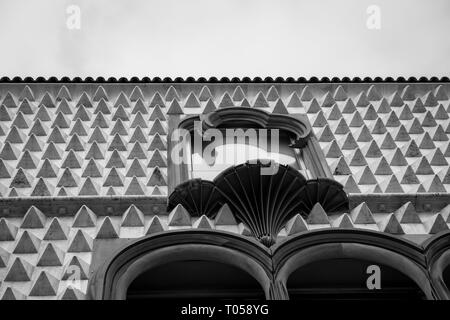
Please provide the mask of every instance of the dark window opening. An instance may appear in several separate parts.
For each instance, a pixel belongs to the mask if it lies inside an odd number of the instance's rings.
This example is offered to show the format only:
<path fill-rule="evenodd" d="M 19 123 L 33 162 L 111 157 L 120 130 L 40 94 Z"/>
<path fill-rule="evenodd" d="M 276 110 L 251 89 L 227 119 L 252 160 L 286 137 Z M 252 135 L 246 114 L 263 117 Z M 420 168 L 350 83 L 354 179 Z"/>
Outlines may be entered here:
<path fill-rule="evenodd" d="M 265 295 L 263 290 L 259 283 L 251 275 L 240 269 L 231 265 L 214 262 L 197 260 L 190 260 L 168 263 L 151 269 L 138 276 L 132 283 L 128 289 L 127 294 L 127 299 L 131 299 L 188 298 L 219 299 L 223 300 L 232 299 L 264 299 Z"/>
<path fill-rule="evenodd" d="M 290 276 L 287 282 L 287 287 L 289 294 L 290 300 L 324 300 L 328 299 L 345 300 L 408 300 L 426 299 L 423 293 L 414 281 L 399 271 L 384 265 L 358 260 L 350 259 L 330 259 L 330 260 L 315 262 L 295 270 Z M 373 273 L 367 273 L 367 267 L 371 265 L 378 265 L 380 268 L 380 279 L 381 289 L 375 289 L 369 290 L 367 286 L 367 280 Z"/>

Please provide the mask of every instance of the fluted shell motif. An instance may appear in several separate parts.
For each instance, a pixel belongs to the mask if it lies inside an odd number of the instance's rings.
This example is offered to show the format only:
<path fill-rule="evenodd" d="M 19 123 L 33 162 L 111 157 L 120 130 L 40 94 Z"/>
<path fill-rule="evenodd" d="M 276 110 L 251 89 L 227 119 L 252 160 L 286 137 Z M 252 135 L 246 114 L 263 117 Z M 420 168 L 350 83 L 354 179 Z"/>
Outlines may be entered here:
<path fill-rule="evenodd" d="M 277 235 L 289 219 L 299 213 L 306 218 L 315 204 L 319 202 L 328 213 L 348 208 L 348 198 L 341 185 L 333 180 L 323 179 L 306 180 L 301 173 L 287 165 L 257 161 L 259 162 L 249 162 L 228 168 L 212 181 L 208 181 L 197 179 L 186 182 L 177 187 L 169 198 L 169 209 L 181 203 L 194 216 L 206 215 L 213 218 L 222 204 L 228 204 L 236 218 L 247 226 L 258 240 L 268 246 L 273 244 Z M 277 168 L 276 174 L 265 174 L 269 166 Z"/>
<path fill-rule="evenodd" d="M 303 208 L 302 212 L 309 213 L 316 203 L 320 203 L 326 212 L 334 212 L 340 209 L 348 206 L 348 199 L 347 195 L 343 190 L 343 186 L 339 183 L 337 181 L 325 178 L 316 178 L 318 179 L 308 180 L 305 185 L 301 190 L 299 198 L 302 203 Z"/>
<path fill-rule="evenodd" d="M 168 212 L 172 211 L 180 203 L 188 211 L 191 216 L 196 217 L 204 215 L 210 217 L 215 215 L 215 214 L 220 208 L 224 202 L 222 197 L 219 192 L 217 192 L 214 182 L 200 179 L 191 179 L 177 186 L 170 196 L 169 201 Z"/>

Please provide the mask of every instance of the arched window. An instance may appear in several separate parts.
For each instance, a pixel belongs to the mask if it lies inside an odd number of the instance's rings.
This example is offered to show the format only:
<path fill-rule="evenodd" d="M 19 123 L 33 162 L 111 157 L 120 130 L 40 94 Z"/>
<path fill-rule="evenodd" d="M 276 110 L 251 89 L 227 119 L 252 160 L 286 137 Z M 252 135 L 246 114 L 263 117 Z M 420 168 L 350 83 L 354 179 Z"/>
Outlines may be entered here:
<path fill-rule="evenodd" d="M 181 203 L 193 216 L 204 215 L 214 218 L 218 211 L 218 205 L 227 204 L 240 222 L 247 226 L 255 237 L 267 246 L 272 245 L 281 229 L 290 218 L 299 213 L 306 217 L 317 202 L 329 213 L 348 208 L 348 199 L 342 185 L 333 180 L 323 154 L 313 136 L 308 120 L 302 115 L 271 114 L 257 109 L 241 107 L 232 107 L 219 109 L 206 115 L 188 117 L 179 123 L 177 134 L 172 133 L 170 152 L 172 164 L 169 162 L 171 181 L 169 181 L 169 211 Z"/>
<path fill-rule="evenodd" d="M 316 138 L 313 134 L 306 115 L 299 115 L 271 114 L 258 109 L 242 107 L 221 108 L 208 114 L 189 116 L 183 119 L 173 119 L 172 123 L 177 129 L 169 133 L 171 136 L 169 146 L 170 157 L 169 164 L 170 175 L 172 179 L 169 183 L 169 193 L 179 184 L 190 179 L 201 177 L 203 179 L 211 180 L 227 168 L 243 163 L 249 160 L 274 160 L 278 163 L 288 165 L 301 172 L 308 179 L 321 178 L 332 178 L 332 176 Z"/>
<path fill-rule="evenodd" d="M 336 229 L 334 230 L 319 230 L 299 235 L 289 239 L 274 249 L 274 257 L 276 274 L 275 279 L 279 287 L 278 292 L 284 293 L 291 299 L 359 299 L 363 300 L 380 299 L 435 299 L 435 292 L 430 282 L 426 263 L 423 257 L 422 248 L 411 242 L 390 235 L 364 230 L 352 230 Z"/>
<path fill-rule="evenodd" d="M 270 294 L 271 279 L 270 264 L 270 253 L 265 247 L 242 236 L 224 232 L 198 229 L 200 230 L 180 230 L 162 233 L 135 240 L 111 255 L 108 260 L 97 267 L 90 282 L 90 293 L 93 299 L 119 300 L 128 299 L 163 298 L 203 298 L 226 299 L 234 298 L 251 299 L 261 299 L 268 298 Z"/>

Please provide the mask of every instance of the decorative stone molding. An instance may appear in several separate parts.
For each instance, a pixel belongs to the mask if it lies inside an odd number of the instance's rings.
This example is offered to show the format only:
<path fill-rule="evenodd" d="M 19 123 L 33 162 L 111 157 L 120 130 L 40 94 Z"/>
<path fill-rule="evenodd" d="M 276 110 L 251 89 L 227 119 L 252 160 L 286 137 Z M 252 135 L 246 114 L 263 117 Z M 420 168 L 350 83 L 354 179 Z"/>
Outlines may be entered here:
<path fill-rule="evenodd" d="M 348 198 L 341 185 L 335 181 L 323 178 L 310 180 L 306 180 L 301 173 L 289 166 L 269 162 L 265 164 L 258 161 L 256 163 L 248 162 L 227 169 L 218 176 L 212 182 L 198 179 L 191 180 L 178 186 L 169 197 L 168 212 L 181 203 L 193 216 L 207 215 L 209 217 L 214 218 L 219 208 L 225 204 L 229 206 L 237 220 L 247 226 L 255 237 L 268 247 L 275 243 L 277 235 L 290 219 L 299 213 L 306 219 L 317 203 L 328 213 L 335 212 L 339 210 L 348 210 Z M 264 175 L 263 170 L 273 167 L 277 169 L 276 173 L 272 175 Z"/>
<path fill-rule="evenodd" d="M 265 111 L 246 107 L 227 107 L 220 108 L 215 111 L 210 113 L 187 117 L 180 123 L 179 127 L 187 130 L 192 131 L 194 127 L 194 121 L 201 121 L 203 130 L 214 128 L 225 128 L 229 127 L 236 128 L 250 128 L 279 129 L 290 133 L 295 137 L 295 141 L 291 147 L 300 149 L 306 146 L 311 131 L 311 127 L 305 115 L 288 115 L 269 113 Z"/>

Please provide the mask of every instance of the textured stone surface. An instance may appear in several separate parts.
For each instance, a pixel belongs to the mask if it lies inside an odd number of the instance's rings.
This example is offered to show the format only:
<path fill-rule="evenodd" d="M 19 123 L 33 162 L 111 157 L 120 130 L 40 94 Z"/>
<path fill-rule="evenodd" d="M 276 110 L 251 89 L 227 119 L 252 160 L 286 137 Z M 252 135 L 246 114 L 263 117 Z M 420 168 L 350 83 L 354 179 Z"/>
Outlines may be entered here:
<path fill-rule="evenodd" d="M 421 88 L 417 85 L 394 86 L 384 85 L 372 85 L 364 90 L 357 91 L 339 86 L 325 95 L 317 101 L 313 99 L 307 112 L 315 132 L 325 153 L 335 179 L 343 184 L 348 193 L 420 193 L 424 192 L 445 193 L 450 191 L 450 173 L 449 169 L 450 153 L 449 137 L 450 133 L 448 88 L 444 84 L 428 88 Z M 322 108 L 310 108 L 317 103 Z"/>
<path fill-rule="evenodd" d="M 112 239 L 116 238 L 133 239 L 163 231 L 190 228 L 212 229 L 231 232 L 252 237 L 248 227 L 237 222 L 227 205 L 221 208 L 215 219 L 211 219 L 204 216 L 194 218 L 180 205 L 167 214 L 159 215 L 152 215 L 148 209 L 132 205 L 119 216 L 99 216 L 84 205 L 75 215 L 50 219 L 46 217 L 45 213 L 34 207 L 30 208 L 27 212 L 40 212 L 41 220 L 34 220 L 24 226 L 24 222 L 30 217 L 18 218 L 2 218 L 3 224 L 18 232 L 10 234 L 10 238 L 0 239 L 0 297 L 7 299 L 83 299 L 87 289 L 88 277 L 95 239 Z M 450 205 L 437 212 L 418 213 L 409 201 L 392 213 L 382 213 L 372 212 L 364 202 L 348 212 L 337 215 L 327 216 L 321 206 L 317 204 L 306 221 L 299 215 L 294 216 L 279 233 L 278 240 L 309 230 L 328 228 L 358 228 L 400 235 L 420 235 L 433 234 L 450 229 Z M 41 225 L 42 218 L 46 222 Z"/>
<path fill-rule="evenodd" d="M 117 85 L 109 84 L 0 84 L 0 193 L 2 197 L 103 195 L 167 195 L 167 151 L 168 115 L 208 113 L 220 107 L 237 106 L 254 107 L 277 113 L 307 113 L 335 177 L 351 193 L 383 193 L 450 192 L 450 149 L 449 84 L 408 84 L 389 83 L 375 84 L 239 84 L 140 84 Z"/>
<path fill-rule="evenodd" d="M 167 172 L 168 160 L 167 148 L 168 120 L 169 115 L 208 113 L 222 107 L 239 106 L 254 107 L 274 113 L 306 113 L 335 178 L 344 185 L 347 192 L 368 195 L 372 193 L 403 193 L 406 197 L 420 193 L 450 193 L 450 126 L 449 85 L 428 83 L 333 84 L 329 83 L 307 84 L 223 83 L 211 84 L 102 84 L 13 84 L 1 83 L 0 88 L 0 197 L 10 199 L 20 197 L 21 210 L 11 210 L 3 203 L 0 215 L 0 299 L 85 299 L 94 243 L 106 239 L 133 239 L 163 231 L 189 228 L 216 229 L 252 237 L 249 227 L 237 222 L 227 205 L 222 207 L 214 220 L 204 216 L 193 218 L 181 205 L 170 212 L 164 210 L 169 177 Z M 403 236 L 436 234 L 450 227 L 450 205 L 442 209 L 442 203 L 416 197 L 401 202 L 392 194 L 392 203 L 384 205 L 380 199 L 354 203 L 348 212 L 330 216 L 317 204 L 306 220 L 297 213 L 279 233 L 278 240 L 304 231 L 328 228 L 360 228 Z M 41 197 L 55 197 L 63 201 L 57 203 Z"/>

